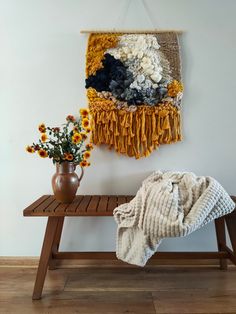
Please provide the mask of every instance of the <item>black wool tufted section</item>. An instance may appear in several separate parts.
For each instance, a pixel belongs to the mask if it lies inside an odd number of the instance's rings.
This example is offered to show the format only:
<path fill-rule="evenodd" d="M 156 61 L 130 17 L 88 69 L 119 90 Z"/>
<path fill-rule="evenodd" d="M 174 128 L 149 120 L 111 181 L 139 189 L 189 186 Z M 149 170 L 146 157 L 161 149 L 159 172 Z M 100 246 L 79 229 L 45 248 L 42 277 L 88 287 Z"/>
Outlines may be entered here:
<path fill-rule="evenodd" d="M 111 90 L 110 85 L 111 81 L 117 82 L 116 86 L 127 77 L 127 70 L 123 63 L 119 60 L 115 59 L 114 57 L 109 54 L 105 54 L 103 61 L 102 60 L 103 68 L 102 68 L 98 70 L 97 71 L 95 75 L 90 75 L 86 80 L 86 88 L 87 88 L 91 87 L 95 89 L 99 92 L 103 91 L 107 91 L 111 92 Z"/>
<path fill-rule="evenodd" d="M 111 55 L 106 53 L 102 62 L 104 68 L 98 69 L 95 75 L 90 75 L 86 80 L 86 88 L 92 87 L 99 92 L 106 91 L 111 92 L 114 97 L 118 100 L 124 101 L 128 103 L 128 105 L 138 105 L 143 104 L 143 102 L 147 103 L 150 105 L 155 105 L 165 94 L 166 90 L 158 88 L 154 89 L 150 88 L 146 90 L 138 90 L 134 88 L 130 88 L 130 85 L 134 80 L 133 74 L 128 69 L 120 60 L 116 59 Z"/>

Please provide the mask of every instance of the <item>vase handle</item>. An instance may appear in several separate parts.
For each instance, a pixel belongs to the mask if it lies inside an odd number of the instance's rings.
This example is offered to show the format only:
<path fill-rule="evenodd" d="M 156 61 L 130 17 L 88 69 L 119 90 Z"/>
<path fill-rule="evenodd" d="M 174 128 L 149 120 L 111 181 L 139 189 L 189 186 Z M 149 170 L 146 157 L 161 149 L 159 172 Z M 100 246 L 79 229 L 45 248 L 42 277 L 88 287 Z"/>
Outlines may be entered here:
<path fill-rule="evenodd" d="M 82 179 L 84 174 L 84 170 L 83 167 L 80 166 L 81 170 L 81 174 L 79 178 L 79 183 Z"/>

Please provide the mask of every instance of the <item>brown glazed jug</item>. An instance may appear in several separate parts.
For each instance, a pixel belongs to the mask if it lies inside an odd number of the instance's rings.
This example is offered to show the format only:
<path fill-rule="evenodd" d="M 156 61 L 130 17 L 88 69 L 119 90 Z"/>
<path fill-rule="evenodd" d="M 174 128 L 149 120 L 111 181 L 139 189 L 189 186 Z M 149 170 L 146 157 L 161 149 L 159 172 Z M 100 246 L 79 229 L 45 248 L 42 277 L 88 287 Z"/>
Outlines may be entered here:
<path fill-rule="evenodd" d="M 75 171 L 76 167 L 76 166 L 73 162 L 69 162 L 65 161 L 66 162 L 58 163 L 56 165 L 56 173 L 53 175 L 52 180 L 52 186 L 55 197 L 56 200 L 62 203 L 71 203 L 75 197 L 78 188 L 81 180 L 84 174 L 84 170 L 81 166 L 81 174 L 79 178 Z"/>

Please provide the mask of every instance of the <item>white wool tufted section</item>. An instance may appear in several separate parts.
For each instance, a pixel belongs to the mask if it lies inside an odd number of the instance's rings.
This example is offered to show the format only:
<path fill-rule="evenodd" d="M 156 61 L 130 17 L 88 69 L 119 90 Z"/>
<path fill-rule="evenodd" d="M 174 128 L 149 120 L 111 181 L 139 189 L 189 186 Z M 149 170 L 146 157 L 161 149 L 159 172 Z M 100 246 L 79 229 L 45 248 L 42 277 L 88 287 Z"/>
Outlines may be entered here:
<path fill-rule="evenodd" d="M 128 68 L 132 73 L 135 79 L 132 84 L 131 88 L 137 88 L 138 90 L 142 88 L 156 88 L 158 87 L 157 83 L 159 83 L 163 77 L 163 72 L 162 61 L 164 57 L 159 51 L 160 46 L 155 35 L 143 34 L 130 34 L 119 36 L 119 41 L 117 47 L 109 49 L 106 52 L 112 55 L 117 59 L 121 60 Z M 164 63 L 168 62 L 166 59 Z"/>

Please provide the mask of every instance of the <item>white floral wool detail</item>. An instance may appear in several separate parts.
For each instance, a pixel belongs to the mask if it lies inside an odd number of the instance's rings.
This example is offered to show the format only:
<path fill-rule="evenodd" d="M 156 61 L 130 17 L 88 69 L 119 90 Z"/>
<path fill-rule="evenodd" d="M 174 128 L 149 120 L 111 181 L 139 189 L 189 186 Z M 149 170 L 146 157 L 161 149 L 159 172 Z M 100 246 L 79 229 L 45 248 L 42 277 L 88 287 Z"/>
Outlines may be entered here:
<path fill-rule="evenodd" d="M 163 173 L 158 171 L 154 173 L 145 180 L 133 200 L 129 203 L 120 205 L 113 212 L 115 220 L 118 225 L 116 254 L 118 258 L 126 262 L 140 266 L 144 266 L 149 258 L 154 254 L 162 239 L 166 237 L 181 237 L 189 234 L 217 218 L 233 211 L 236 205 L 221 185 L 213 177 L 197 177 L 194 173 L 180 172 L 167 172 Z"/>
<path fill-rule="evenodd" d="M 152 35 L 144 34 L 129 34 L 120 36 L 117 47 L 109 49 L 106 52 L 110 54 L 115 58 L 121 60 L 128 68 L 132 73 L 134 77 L 134 80 L 130 86 L 130 88 L 134 88 L 138 90 L 145 90 L 149 88 L 157 88 L 159 82 L 163 79 L 170 81 L 170 70 L 168 60 L 166 60 L 163 54 L 159 52 L 160 45 L 158 44 L 156 36 Z M 165 66 L 165 77 L 163 77 L 163 71 L 162 62 Z"/>

